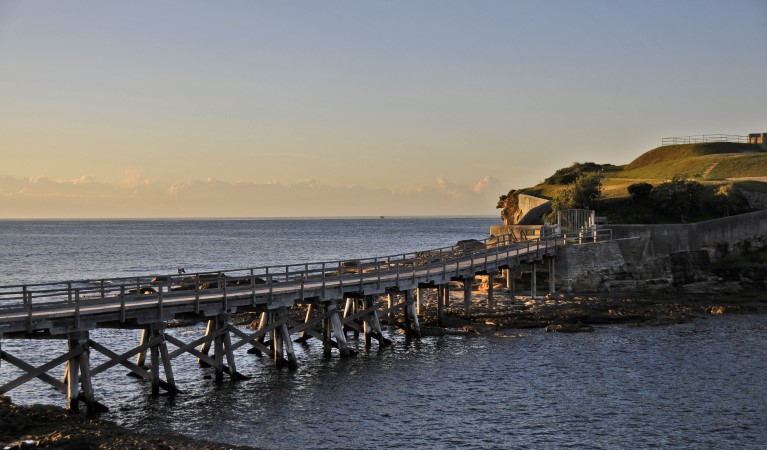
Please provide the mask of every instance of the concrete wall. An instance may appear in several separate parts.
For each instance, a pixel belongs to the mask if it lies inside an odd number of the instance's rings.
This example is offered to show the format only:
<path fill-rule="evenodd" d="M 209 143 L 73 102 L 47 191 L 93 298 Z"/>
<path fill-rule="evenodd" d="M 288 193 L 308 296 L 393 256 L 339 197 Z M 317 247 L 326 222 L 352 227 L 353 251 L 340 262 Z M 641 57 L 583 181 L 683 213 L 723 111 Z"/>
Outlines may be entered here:
<path fill-rule="evenodd" d="M 543 215 L 551 211 L 551 204 L 550 200 L 545 199 L 525 194 L 519 194 L 518 199 L 519 218 L 517 220 L 517 224 L 524 225 L 530 225 Z"/>
<path fill-rule="evenodd" d="M 612 229 L 614 241 L 563 246 L 559 249 L 556 260 L 557 288 L 566 291 L 610 291 L 651 292 L 670 289 L 676 292 L 736 292 L 740 285 L 754 285 L 754 281 L 764 284 L 758 277 L 724 284 L 718 275 L 712 273 L 712 264 L 725 254 L 737 254 L 749 245 L 763 245 L 767 240 L 767 210 L 692 224 L 664 225 L 613 225 L 599 228 Z"/>
<path fill-rule="evenodd" d="M 681 251 L 694 251 L 717 244 L 725 243 L 732 244 L 755 238 L 762 238 L 767 236 L 767 210 L 696 223 L 688 224 L 650 225 L 613 225 L 599 226 L 600 229 L 611 229 L 613 239 L 638 238 L 642 256 L 649 257 L 663 255 Z"/>

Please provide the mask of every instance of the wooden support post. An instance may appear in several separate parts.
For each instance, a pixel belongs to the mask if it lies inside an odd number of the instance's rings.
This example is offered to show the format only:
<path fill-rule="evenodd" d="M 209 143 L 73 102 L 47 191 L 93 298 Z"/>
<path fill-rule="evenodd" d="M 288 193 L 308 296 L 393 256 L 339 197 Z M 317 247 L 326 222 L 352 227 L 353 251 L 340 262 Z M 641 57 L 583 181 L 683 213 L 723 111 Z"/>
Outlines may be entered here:
<path fill-rule="evenodd" d="M 409 304 L 409 313 L 412 318 L 412 324 L 413 332 L 415 337 L 419 338 L 421 337 L 419 320 L 417 308 L 417 302 Z M 408 313 L 406 311 L 406 316 Z"/>
<path fill-rule="evenodd" d="M 285 352 L 287 355 L 287 365 L 290 370 L 294 370 L 298 368 L 297 360 L 292 343 L 288 327 L 286 323 L 283 323 L 279 328 L 282 335 L 282 339 L 285 346 Z"/>
<path fill-rule="evenodd" d="M 437 285 L 437 318 L 438 326 L 443 326 L 444 318 L 444 290 L 443 285 Z"/>
<path fill-rule="evenodd" d="M 548 260 L 549 264 L 549 293 L 552 293 L 551 294 L 555 293 L 555 260 L 549 256 Z"/>
<path fill-rule="evenodd" d="M 343 318 L 345 319 L 348 315 L 352 313 L 354 307 L 352 298 L 348 297 L 345 297 L 344 300 L 345 304 L 343 312 Z M 344 335 L 344 337 L 346 337 L 346 333 L 351 327 L 346 326 L 345 324 L 343 329 Z"/>
<path fill-rule="evenodd" d="M 472 289 L 473 277 L 463 277 L 463 287 L 464 293 L 463 291 L 464 301 L 464 318 L 469 319 L 471 318 L 471 297 Z"/>
<path fill-rule="evenodd" d="M 531 274 L 531 298 L 534 299 L 537 297 L 537 289 L 536 270 L 536 266 L 535 262 L 531 262 L 530 266 Z"/>
<path fill-rule="evenodd" d="M 223 346 L 223 340 L 221 336 L 217 334 L 214 340 L 214 361 L 215 381 L 219 382 L 223 381 L 223 365 L 224 367 L 223 360 L 224 355 Z M 214 321 L 214 326 L 213 328 L 214 332 L 218 333 L 220 324 L 217 318 Z"/>
<path fill-rule="evenodd" d="M 90 352 L 88 342 L 88 333 L 86 332 L 81 335 L 81 340 L 78 344 L 82 346 L 83 351 L 79 356 L 80 373 L 82 389 L 85 399 L 86 406 L 88 415 L 91 415 L 99 411 L 99 406 L 95 399 L 95 395 L 93 386 L 89 361 Z"/>
<path fill-rule="evenodd" d="M 328 309 L 331 315 L 330 318 L 330 323 L 332 327 L 333 334 L 335 335 L 336 340 L 341 357 L 344 358 L 352 356 L 347 344 L 345 332 L 339 316 L 337 307 L 334 303 L 330 303 Z"/>
<path fill-rule="evenodd" d="M 262 312 L 259 320 L 258 331 L 263 331 L 268 325 L 269 315 L 267 311 Z M 263 345 L 266 337 L 266 333 L 263 333 L 257 340 L 258 343 Z M 261 356 L 260 351 L 254 347 L 257 356 Z"/>
<path fill-rule="evenodd" d="M 275 365 L 278 367 L 283 367 L 287 362 L 284 357 L 283 350 L 283 338 L 281 332 L 277 329 L 280 327 L 275 327 L 272 331 L 272 339 L 274 359 Z M 277 319 L 277 313 L 270 313 L 272 323 L 275 323 Z"/>
<path fill-rule="evenodd" d="M 296 353 L 293 349 L 293 342 L 290 338 L 290 331 L 286 322 L 275 329 L 280 338 L 281 343 L 276 341 L 274 345 L 275 349 L 285 347 L 285 353 L 288 357 L 288 360 L 282 359 L 282 365 L 286 364 L 290 370 L 294 370 L 298 368 L 298 361 L 296 358 Z M 286 320 L 288 315 L 287 311 L 284 307 L 277 310 L 277 321 L 280 322 Z"/>
<path fill-rule="evenodd" d="M 223 345 L 227 362 L 230 377 L 233 381 L 239 379 L 236 368 L 236 363 L 233 351 L 230 333 L 229 334 L 228 327 L 228 318 L 223 326 L 226 328 L 226 332 L 221 336 L 223 340 Z"/>
<path fill-rule="evenodd" d="M 409 308 L 411 300 L 409 296 L 409 291 L 403 291 L 403 317 L 406 337 L 410 337 L 413 333 L 411 326 L 411 320 L 409 312 Z"/>
<path fill-rule="evenodd" d="M 151 364 L 150 370 L 151 374 L 151 390 L 153 396 L 159 396 L 160 385 L 159 364 L 160 366 L 159 350 L 157 345 L 150 346 Z M 154 336 L 154 328 L 152 331 L 153 338 Z"/>
<path fill-rule="evenodd" d="M 72 412 L 79 412 L 79 356 L 75 356 L 67 361 L 66 371 L 67 369 L 67 409 Z M 75 339 L 68 339 L 68 348 L 71 353 L 80 343 Z"/>
<path fill-rule="evenodd" d="M 487 306 L 490 310 L 495 308 L 494 289 L 494 282 L 495 274 L 496 273 L 492 272 L 488 274 L 488 279 L 487 302 Z"/>
<path fill-rule="evenodd" d="M 166 341 L 164 337 L 164 330 L 160 330 L 160 336 L 162 340 L 159 346 L 160 354 L 165 374 L 167 386 L 171 387 L 170 388 L 169 393 L 174 394 L 178 392 L 175 382 L 174 374 L 173 373 L 170 359 Z"/>
<path fill-rule="evenodd" d="M 304 323 L 306 324 L 310 323 L 313 310 L 313 304 L 308 304 Z M 309 334 L 304 330 L 301 334 L 300 341 L 304 342 L 310 338 Z"/>
<path fill-rule="evenodd" d="M 387 306 L 388 310 L 387 319 L 387 324 L 391 327 L 394 323 L 395 316 L 394 309 L 394 294 L 390 292 L 390 293 L 387 294 Z"/>
<path fill-rule="evenodd" d="M 205 340 L 202 344 L 199 351 L 203 354 L 208 355 L 211 345 L 211 340 Z M 213 331 L 214 323 L 212 319 L 207 321 L 205 336 L 208 337 L 213 334 L 214 330 Z M 201 367 L 208 367 L 208 364 L 203 361 L 202 359 L 198 358 L 198 365 Z"/>
<path fill-rule="evenodd" d="M 323 308 L 323 353 L 325 357 L 330 357 L 332 353 L 331 334 L 331 322 L 328 316 L 328 308 L 327 303 Z"/>
<path fill-rule="evenodd" d="M 142 331 L 139 345 L 142 346 L 149 342 L 150 336 L 150 330 L 145 328 Z M 140 367 L 145 367 L 146 355 L 146 350 L 145 350 L 138 353 L 136 361 L 136 365 Z"/>
<path fill-rule="evenodd" d="M 507 268 L 508 269 L 503 269 L 504 274 L 506 281 L 506 287 L 510 292 L 512 288 L 512 270 Z"/>
<path fill-rule="evenodd" d="M 416 288 L 416 309 L 417 315 L 421 315 L 422 314 L 423 302 L 423 293 L 422 288 Z"/>
<path fill-rule="evenodd" d="M 364 342 L 365 348 L 371 348 L 371 330 L 370 315 L 366 313 L 363 317 L 363 326 Z M 368 297 L 366 295 L 363 300 L 359 300 L 362 304 L 362 310 L 366 309 Z"/>
<path fill-rule="evenodd" d="M 382 330 L 378 316 L 377 310 L 373 309 L 367 316 L 367 321 L 370 325 L 371 331 L 370 335 L 376 338 L 379 342 L 379 347 L 383 347 L 391 345 L 391 341 L 383 336 Z M 364 304 L 365 309 L 369 308 L 375 305 L 374 301 L 372 296 L 365 296 L 363 306 Z"/>
<path fill-rule="evenodd" d="M 512 269 L 514 270 L 510 270 L 509 274 L 510 286 L 509 290 L 510 296 L 511 301 L 513 302 L 517 299 L 515 299 L 516 295 L 516 269 Z"/>
<path fill-rule="evenodd" d="M 445 308 L 449 308 L 450 306 L 450 287 L 449 282 L 443 285 L 444 290 L 444 294 L 443 299 Z"/>

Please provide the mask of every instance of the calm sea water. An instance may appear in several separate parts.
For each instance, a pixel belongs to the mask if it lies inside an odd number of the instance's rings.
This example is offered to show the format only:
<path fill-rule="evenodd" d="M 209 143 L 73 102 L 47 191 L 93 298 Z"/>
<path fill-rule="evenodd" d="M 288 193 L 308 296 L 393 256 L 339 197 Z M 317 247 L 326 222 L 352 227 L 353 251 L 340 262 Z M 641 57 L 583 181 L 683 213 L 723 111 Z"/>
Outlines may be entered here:
<path fill-rule="evenodd" d="M 510 331 L 494 335 L 430 337 L 407 343 L 398 334 L 386 332 L 395 342 L 391 348 L 367 350 L 352 338 L 361 354 L 349 360 L 325 359 L 317 342 L 296 346 L 300 366 L 297 371 L 277 370 L 269 360 L 237 351 L 238 370 L 253 377 L 249 381 L 215 383 L 191 356 L 175 358 L 173 367 L 182 395 L 151 398 L 147 383 L 125 376 L 125 369 L 110 369 L 93 380 L 100 400 L 112 409 L 104 417 L 138 430 L 176 432 L 203 439 L 273 448 L 767 448 L 767 316 L 722 316 L 669 327 L 636 328 L 609 325 L 587 334 L 551 334 L 538 330 Z M 173 271 L 179 265 L 198 270 L 390 254 L 451 244 L 460 239 L 485 237 L 492 219 L 390 219 L 382 220 L 0 222 L 0 275 L 21 282 Z M 64 352 L 60 341 L 2 341 L 2 349 L 39 365 L 47 353 Z M 10 392 L 15 402 L 64 404 L 64 397 L 37 381 Z M 91 337 L 119 353 L 136 344 L 139 335 L 134 331 L 98 330 Z M 186 342 L 204 334 L 203 325 L 170 330 Z M 19 374 L 5 362 L 0 369 L 0 383 Z M 104 359 L 93 353 L 94 365 Z"/>

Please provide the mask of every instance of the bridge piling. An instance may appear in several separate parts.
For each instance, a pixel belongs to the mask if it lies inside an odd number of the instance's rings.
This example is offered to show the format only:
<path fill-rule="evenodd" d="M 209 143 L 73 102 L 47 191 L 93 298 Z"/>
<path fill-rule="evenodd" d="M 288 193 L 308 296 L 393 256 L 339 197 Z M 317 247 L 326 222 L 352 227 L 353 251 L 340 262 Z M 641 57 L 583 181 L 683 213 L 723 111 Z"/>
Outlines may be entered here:
<path fill-rule="evenodd" d="M 136 361 L 136 365 L 143 368 L 146 367 L 146 348 L 137 354 Z M 143 327 L 140 339 L 139 346 L 146 346 L 150 339 L 150 330 Z"/>
<path fill-rule="evenodd" d="M 487 301 L 487 307 L 491 309 L 495 309 L 494 288 L 494 283 L 495 273 L 491 272 L 487 274 L 488 278 Z"/>
<path fill-rule="evenodd" d="M 67 341 L 69 353 L 73 355 L 67 360 L 66 366 L 67 392 L 67 409 L 72 412 L 79 412 L 79 358 L 78 352 L 81 348 L 78 340 L 74 337 L 71 336 Z"/>
<path fill-rule="evenodd" d="M 464 311 L 464 319 L 471 319 L 471 299 L 473 279 L 475 277 L 463 277 L 463 289 Z"/>
<path fill-rule="evenodd" d="M 549 257 L 548 259 L 549 271 L 549 293 L 551 294 L 555 293 L 555 283 L 556 279 L 555 274 L 555 262 L 553 258 Z"/>
<path fill-rule="evenodd" d="M 330 314 L 330 324 L 336 339 L 339 352 L 342 358 L 346 358 L 352 356 L 346 340 L 346 333 L 339 315 L 337 306 L 335 302 L 329 302 L 328 310 Z"/>
<path fill-rule="evenodd" d="M 437 285 L 437 320 L 438 326 L 444 326 L 444 298 L 445 292 L 444 285 Z"/>
<path fill-rule="evenodd" d="M 200 349 L 200 353 L 205 355 L 209 355 L 210 344 L 210 340 L 205 340 L 201 345 Z M 206 326 L 205 337 L 210 336 L 214 333 L 213 326 L 213 319 L 209 319 Z M 201 367 L 209 367 L 209 364 L 202 359 L 203 358 L 198 358 L 198 365 Z M 143 342 L 144 335 L 142 331 L 142 344 Z M 141 368 L 141 364 L 137 362 L 137 366 L 138 364 Z"/>
<path fill-rule="evenodd" d="M 422 288 L 418 287 L 415 291 L 416 299 L 416 317 L 422 314 L 423 306 L 423 293 Z"/>

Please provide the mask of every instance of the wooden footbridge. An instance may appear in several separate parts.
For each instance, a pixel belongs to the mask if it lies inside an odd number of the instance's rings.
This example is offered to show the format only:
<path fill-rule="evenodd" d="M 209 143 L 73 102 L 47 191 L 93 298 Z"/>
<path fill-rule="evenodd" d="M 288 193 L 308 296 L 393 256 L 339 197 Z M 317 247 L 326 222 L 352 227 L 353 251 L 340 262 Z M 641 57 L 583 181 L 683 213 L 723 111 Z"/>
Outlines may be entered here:
<path fill-rule="evenodd" d="M 99 374 L 120 364 L 151 384 L 152 393 L 177 392 L 171 361 L 184 354 L 191 354 L 202 365 L 212 366 L 219 381 L 226 374 L 233 379 L 247 378 L 237 371 L 234 350 L 249 345 L 249 352 L 272 355 L 277 366 L 296 367 L 293 339 L 320 339 L 327 357 L 336 349 L 342 358 L 354 353 L 347 343 L 347 331 L 364 334 L 366 348 L 374 338 L 381 347 L 390 343 L 383 335 L 379 318 L 388 318 L 389 325 L 394 325 L 395 312 L 402 320 L 395 323 L 410 337 L 420 336 L 419 317 L 423 307 L 421 298 L 423 289 L 437 289 L 436 314 L 441 325 L 448 297 L 447 288 L 449 281 L 462 281 L 464 288 L 464 315 L 471 316 L 471 281 L 479 274 L 490 276 L 488 300 L 492 302 L 493 276 L 526 264 L 548 260 L 551 277 L 549 290 L 553 290 L 553 257 L 558 249 L 554 238 L 518 241 L 512 236 L 499 236 L 480 241 L 466 241 L 451 247 L 376 258 L 242 269 L 217 272 L 75 281 L 8 286 L 0 286 L 0 360 L 21 369 L 22 375 L 0 386 L 1 395 L 33 379 L 39 379 L 67 395 L 69 410 L 78 410 L 80 402 L 86 403 L 89 413 L 104 408 L 96 400 L 92 379 Z M 66 339 L 67 348 L 43 365 L 34 366 L 2 349 L 3 339 Z M 101 328 L 143 330 L 140 341 L 133 349 L 118 354 L 92 338 L 88 332 Z M 207 321 L 206 335 L 186 343 L 166 332 L 168 321 Z M 260 313 L 259 327 L 250 334 L 230 324 L 231 314 L 244 312 Z M 90 355 L 93 350 L 106 356 L 106 362 L 92 367 Z M 47 372 L 66 364 L 64 379 L 60 380 Z M 386 307 L 379 307 L 375 299 L 387 295 Z"/>

